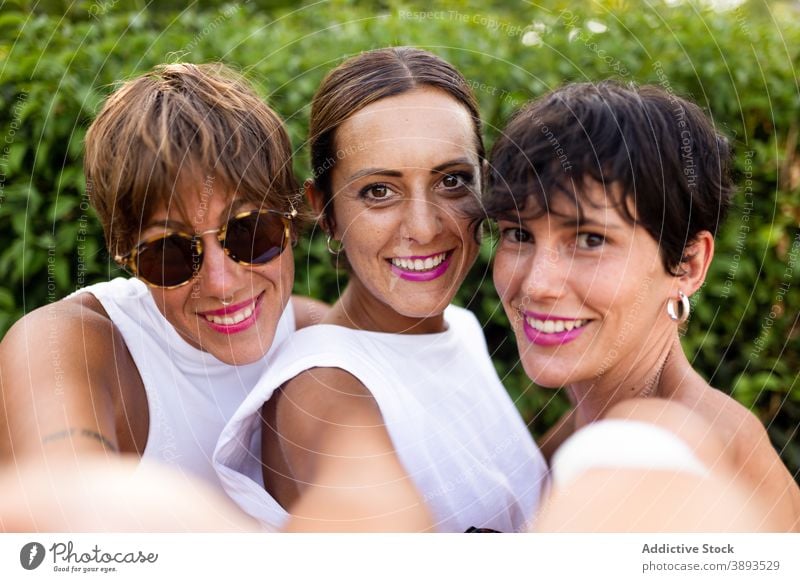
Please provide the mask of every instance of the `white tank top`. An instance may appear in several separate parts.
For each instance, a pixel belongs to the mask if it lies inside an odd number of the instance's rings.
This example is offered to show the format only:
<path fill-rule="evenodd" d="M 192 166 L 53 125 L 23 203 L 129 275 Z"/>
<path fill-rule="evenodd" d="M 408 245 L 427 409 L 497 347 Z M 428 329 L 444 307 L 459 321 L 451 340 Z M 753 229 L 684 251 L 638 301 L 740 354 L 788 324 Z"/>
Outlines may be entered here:
<path fill-rule="evenodd" d="M 589 470 L 597 468 L 654 470 L 687 473 L 704 477 L 708 475 L 708 471 L 688 444 L 674 433 L 666 429 L 646 422 L 624 419 L 604 419 L 590 423 L 571 435 L 555 452 L 551 465 L 551 478 L 554 486 L 565 487 Z"/>
<path fill-rule="evenodd" d="M 146 285 L 137 279 L 118 278 L 82 289 L 77 293 L 88 292 L 97 298 L 122 336 L 138 370 L 146 392 L 149 411 L 149 431 L 142 462 L 158 462 L 202 478 L 219 488 L 219 482 L 211 463 L 211 457 L 220 432 L 266 369 L 267 357 L 249 365 L 235 366 L 223 363 L 211 354 L 189 345 L 159 311 Z M 279 322 L 272 350 L 296 329 L 293 311 L 290 301 Z"/>
<path fill-rule="evenodd" d="M 342 368 L 360 380 L 375 398 L 400 459 L 437 521 L 437 531 L 462 532 L 475 525 L 506 532 L 526 530 L 539 504 L 547 478 L 547 468 L 543 458 L 493 368 L 480 325 L 471 312 L 451 305 L 444 314 L 449 329 L 441 334 L 405 335 L 358 331 L 331 325 L 317 325 L 295 332 L 272 357 L 268 371 L 223 430 L 213 461 L 226 492 L 247 512 L 268 528 L 280 529 L 289 515 L 263 488 L 260 459 L 260 409 L 277 388 L 300 373 L 314 367 Z"/>

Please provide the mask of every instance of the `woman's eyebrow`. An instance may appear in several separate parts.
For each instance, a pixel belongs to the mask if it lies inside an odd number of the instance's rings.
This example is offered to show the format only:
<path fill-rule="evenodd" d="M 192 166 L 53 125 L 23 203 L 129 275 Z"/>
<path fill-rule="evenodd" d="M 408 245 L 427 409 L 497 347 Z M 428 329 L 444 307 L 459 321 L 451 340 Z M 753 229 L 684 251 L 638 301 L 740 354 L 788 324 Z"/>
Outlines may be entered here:
<path fill-rule="evenodd" d="M 506 222 L 517 223 L 522 224 L 529 220 L 533 220 L 533 218 L 529 218 L 522 215 L 512 212 L 507 213 L 498 214 L 488 218 L 497 221 L 501 221 Z"/>
<path fill-rule="evenodd" d="M 441 173 L 448 168 L 455 166 L 459 166 L 464 165 L 473 166 L 476 164 L 469 159 L 465 157 L 445 162 L 436 166 L 437 167 L 432 168 L 431 173 Z"/>
<path fill-rule="evenodd" d="M 581 216 L 579 217 L 566 217 L 560 221 L 560 225 L 567 227 L 581 227 L 588 226 L 601 227 L 608 230 L 614 230 L 619 229 L 619 226 L 606 221 L 600 222 L 589 217 Z"/>
<path fill-rule="evenodd" d="M 403 171 L 381 168 L 366 168 L 356 172 L 349 177 L 348 181 L 354 181 L 363 177 L 373 175 L 378 175 L 394 177 L 403 177 Z M 431 173 L 438 174 L 451 167 L 461 165 L 466 165 L 473 166 L 476 164 L 467 158 L 459 158 L 442 163 L 431 169 Z"/>
<path fill-rule="evenodd" d="M 397 170 L 393 170 L 382 168 L 366 168 L 353 173 L 347 180 L 351 182 L 366 176 L 375 175 L 380 175 L 394 177 L 402 177 L 402 172 Z"/>

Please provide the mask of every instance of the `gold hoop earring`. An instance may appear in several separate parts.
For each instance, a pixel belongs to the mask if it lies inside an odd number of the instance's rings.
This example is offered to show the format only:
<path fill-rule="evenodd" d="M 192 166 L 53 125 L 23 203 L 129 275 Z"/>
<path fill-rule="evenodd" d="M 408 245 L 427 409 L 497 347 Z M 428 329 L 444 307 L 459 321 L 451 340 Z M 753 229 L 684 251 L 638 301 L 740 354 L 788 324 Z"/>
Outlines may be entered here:
<path fill-rule="evenodd" d="M 342 242 L 332 238 L 330 234 L 327 235 L 326 243 L 327 249 L 330 254 L 337 256 L 341 253 L 344 248 L 344 246 Z M 338 246 L 334 247 L 332 243 L 336 242 Z"/>
<path fill-rule="evenodd" d="M 670 299 L 667 300 L 667 313 L 671 320 L 675 321 L 678 323 L 683 323 L 688 320 L 690 313 L 691 306 L 688 298 L 680 289 L 678 292 L 679 298 L 677 302 Z M 676 305 L 680 304 L 680 309 L 679 307 L 676 313 Z"/>

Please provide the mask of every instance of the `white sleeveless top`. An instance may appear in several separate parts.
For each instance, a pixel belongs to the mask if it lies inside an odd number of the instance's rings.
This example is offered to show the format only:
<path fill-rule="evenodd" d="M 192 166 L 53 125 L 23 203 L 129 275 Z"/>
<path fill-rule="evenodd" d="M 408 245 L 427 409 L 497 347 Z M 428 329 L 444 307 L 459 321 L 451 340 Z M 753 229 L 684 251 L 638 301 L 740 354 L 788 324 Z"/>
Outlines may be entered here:
<path fill-rule="evenodd" d="M 278 529 L 287 521 L 288 513 L 263 489 L 260 458 L 260 409 L 279 387 L 303 371 L 316 367 L 341 368 L 356 377 L 374 395 L 399 458 L 436 519 L 438 532 L 463 532 L 471 526 L 492 528 L 504 532 L 526 530 L 539 504 L 547 478 L 546 464 L 493 368 L 480 325 L 471 312 L 451 305 L 444 314 L 449 329 L 441 334 L 406 335 L 359 331 L 331 325 L 316 325 L 296 332 L 274 353 L 267 372 L 224 429 L 214 455 L 214 465 L 229 496 L 267 528 Z"/>
<path fill-rule="evenodd" d="M 158 462 L 203 478 L 219 489 L 219 482 L 211 463 L 211 457 L 220 432 L 264 372 L 267 364 L 267 357 L 251 364 L 235 366 L 224 363 L 211 354 L 189 345 L 159 311 L 146 285 L 137 279 L 116 278 L 110 281 L 86 287 L 76 293 L 88 292 L 96 297 L 122 336 L 138 370 L 146 392 L 149 411 L 149 431 L 142 462 Z M 295 330 L 295 323 L 291 301 L 280 319 L 271 351 Z"/>
<path fill-rule="evenodd" d="M 693 474 L 703 477 L 709 475 L 706 468 L 686 442 L 669 430 L 646 422 L 624 419 L 604 419 L 588 424 L 570 436 L 555 452 L 551 465 L 551 477 L 554 487 L 565 487 L 589 470 L 599 468 L 639 469 L 650 471 L 667 471 Z"/>

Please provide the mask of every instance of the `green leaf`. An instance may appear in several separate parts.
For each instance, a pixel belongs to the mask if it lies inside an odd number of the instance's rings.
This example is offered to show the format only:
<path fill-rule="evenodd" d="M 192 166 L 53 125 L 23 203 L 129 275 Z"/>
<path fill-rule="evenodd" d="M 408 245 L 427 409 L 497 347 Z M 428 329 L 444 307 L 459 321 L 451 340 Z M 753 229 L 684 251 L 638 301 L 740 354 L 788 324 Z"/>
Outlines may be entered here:
<path fill-rule="evenodd" d="M 14 138 L 16 140 L 8 147 L 7 162 L 7 171 L 8 175 L 18 174 L 22 168 L 22 162 L 27 151 L 27 147 L 25 143 L 19 141 Z"/>
<path fill-rule="evenodd" d="M 55 201 L 51 208 L 53 222 L 58 221 L 62 219 L 75 208 L 78 206 L 78 200 L 72 197 L 64 196 L 59 196 Z"/>
<path fill-rule="evenodd" d="M 10 290 L 0 287 L 0 313 L 9 311 L 13 308 L 15 304 L 14 297 Z"/>
<path fill-rule="evenodd" d="M 20 211 L 16 211 L 11 217 L 11 221 L 13 229 L 19 237 L 26 237 L 30 238 L 31 233 L 28 232 L 28 228 L 27 213 Z"/>

